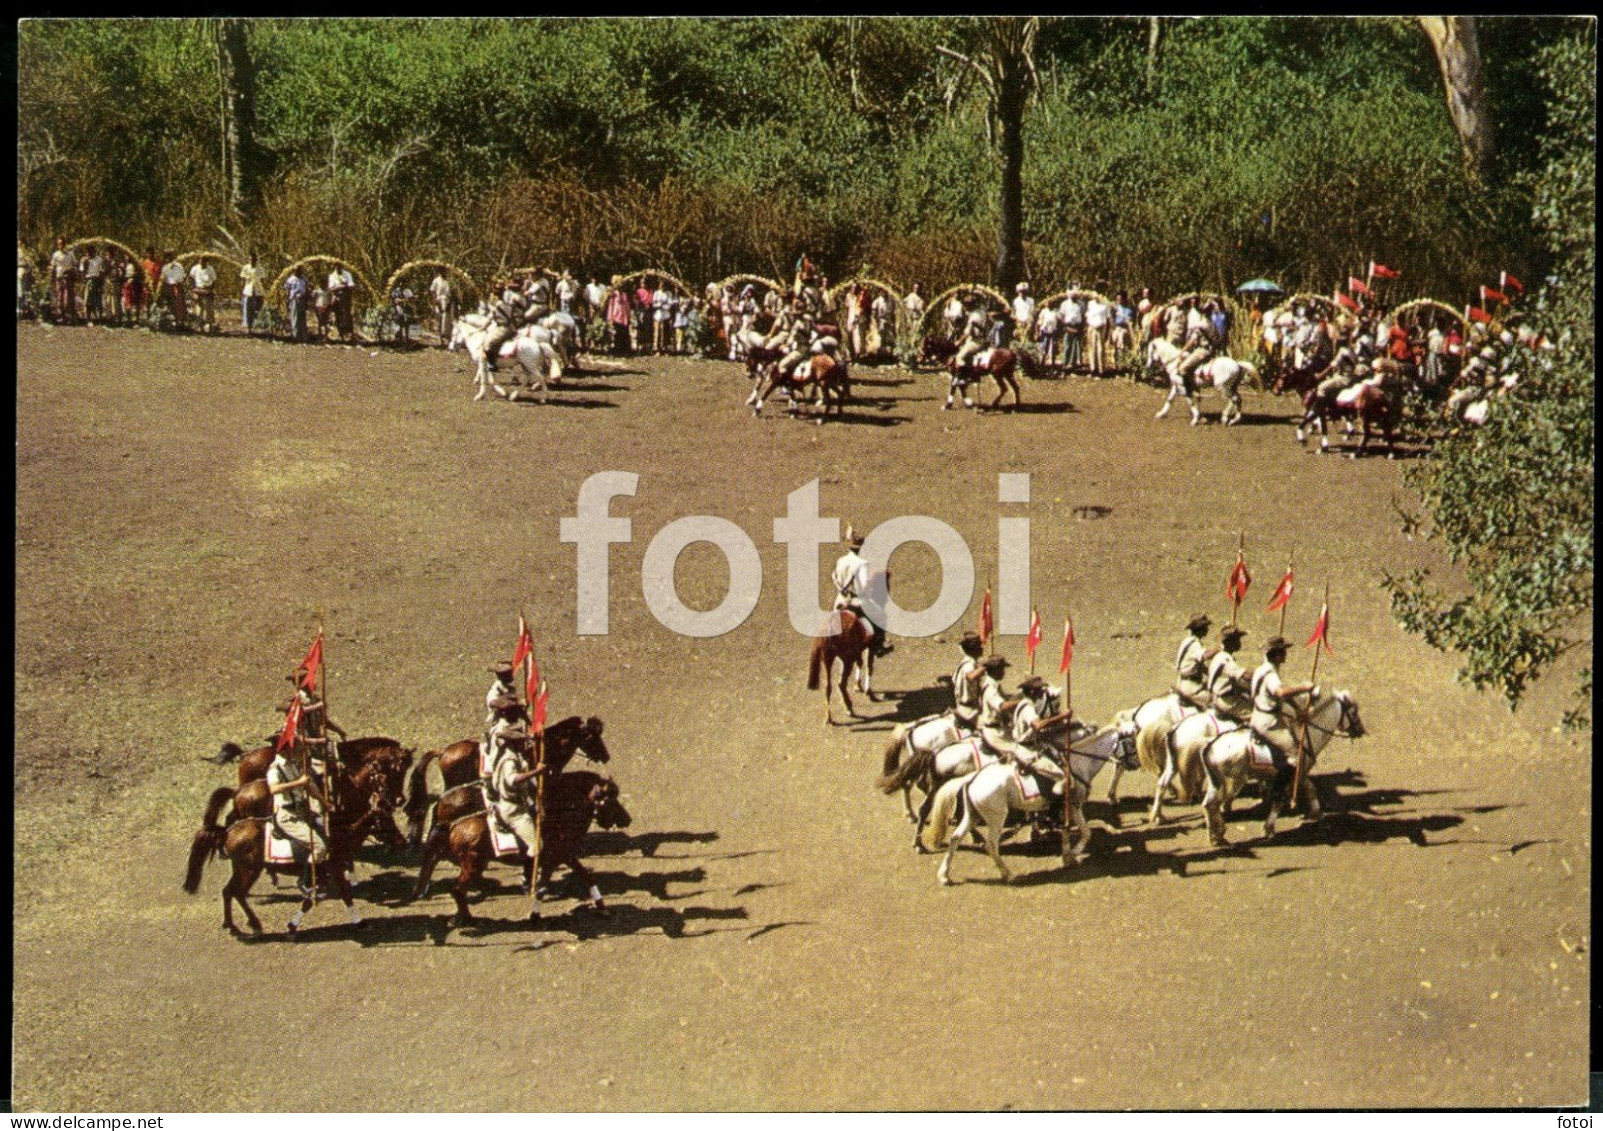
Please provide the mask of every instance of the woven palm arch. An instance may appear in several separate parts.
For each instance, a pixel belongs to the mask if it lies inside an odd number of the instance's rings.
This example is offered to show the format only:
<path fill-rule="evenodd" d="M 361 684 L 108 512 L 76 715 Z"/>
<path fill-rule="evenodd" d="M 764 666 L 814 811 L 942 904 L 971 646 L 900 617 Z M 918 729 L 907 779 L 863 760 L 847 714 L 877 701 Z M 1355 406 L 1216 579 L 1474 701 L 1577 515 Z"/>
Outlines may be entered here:
<path fill-rule="evenodd" d="M 237 297 L 243 290 L 238 278 L 237 269 L 243 266 L 242 262 L 230 256 L 208 249 L 185 252 L 176 256 L 176 260 L 187 268 L 192 261 L 198 261 L 202 256 L 232 265 L 236 270 L 232 272 L 218 271 L 214 291 L 220 294 L 229 294 Z"/>
<path fill-rule="evenodd" d="M 955 285 L 942 292 L 929 302 L 916 330 L 917 336 L 921 339 L 928 335 L 927 327 L 933 317 L 940 317 L 948 300 L 955 295 L 987 297 L 1004 315 L 1010 311 L 1008 300 L 997 290 L 987 285 L 974 283 Z"/>
<path fill-rule="evenodd" d="M 1230 356 L 1246 360 L 1259 348 L 1253 332 L 1253 325 L 1249 308 L 1232 296 L 1217 292 L 1204 292 L 1198 291 L 1179 295 L 1167 301 L 1170 306 L 1184 299 L 1193 299 L 1202 302 L 1213 301 L 1218 303 L 1227 311 L 1230 326 L 1226 350 Z"/>
<path fill-rule="evenodd" d="M 672 273 L 660 268 L 648 268 L 613 277 L 613 286 L 620 286 L 638 279 L 653 278 L 670 282 L 680 293 L 693 296 L 700 293 L 698 289 Z"/>
<path fill-rule="evenodd" d="M 828 289 L 828 294 L 838 311 L 841 297 L 852 286 L 859 284 L 876 289 L 887 295 L 892 305 L 897 342 L 906 343 L 911 341 L 913 329 L 904 302 L 904 296 L 894 287 L 884 281 L 864 276 L 859 276 L 844 281 Z M 844 333 L 844 312 L 838 315 Z"/>
<path fill-rule="evenodd" d="M 1114 305 L 1113 300 L 1106 295 L 1090 288 L 1073 288 L 1052 294 L 1036 303 L 1038 310 L 1051 306 L 1059 305 L 1066 299 L 1074 295 L 1079 295 L 1097 298 L 1110 306 Z"/>
<path fill-rule="evenodd" d="M 338 257 L 329 255 L 315 254 L 303 257 L 289 264 L 275 279 L 271 289 L 274 305 L 282 305 L 285 301 L 283 289 L 284 284 L 295 269 L 315 264 L 332 264 L 349 270 L 358 286 L 367 293 L 369 307 L 378 300 L 378 293 L 356 266 Z M 316 283 L 315 279 L 309 281 Z M 353 314 L 355 306 L 353 302 Z"/>
<path fill-rule="evenodd" d="M 1418 321 L 1418 315 L 1428 312 L 1443 314 L 1452 319 L 1459 325 L 1461 333 L 1467 331 L 1467 323 L 1462 312 L 1437 300 L 1426 298 L 1420 298 L 1400 304 L 1391 312 L 1395 323 L 1402 324 Z"/>
<path fill-rule="evenodd" d="M 466 292 L 475 301 L 479 298 L 481 287 L 465 270 L 447 261 L 431 259 L 419 259 L 403 264 L 390 275 L 384 286 L 384 295 L 390 294 L 401 280 L 411 273 L 430 270 L 443 270 L 452 279 L 462 284 Z"/>
<path fill-rule="evenodd" d="M 790 288 L 773 279 L 759 275 L 753 274 L 739 273 L 718 281 L 717 285 L 720 295 L 726 287 L 733 287 L 737 294 L 743 286 L 749 283 L 783 295 L 788 292 Z"/>
<path fill-rule="evenodd" d="M 119 241 L 108 237 L 92 237 L 73 240 L 66 246 L 69 251 L 86 246 L 94 245 L 115 247 L 134 261 L 139 261 L 141 257 L 134 249 Z"/>
<path fill-rule="evenodd" d="M 1266 322 L 1284 312 L 1292 310 L 1299 304 L 1316 306 L 1328 317 L 1336 321 L 1344 321 L 1356 323 L 1357 319 L 1355 314 L 1326 295 L 1301 292 L 1286 299 L 1265 313 L 1264 318 Z"/>

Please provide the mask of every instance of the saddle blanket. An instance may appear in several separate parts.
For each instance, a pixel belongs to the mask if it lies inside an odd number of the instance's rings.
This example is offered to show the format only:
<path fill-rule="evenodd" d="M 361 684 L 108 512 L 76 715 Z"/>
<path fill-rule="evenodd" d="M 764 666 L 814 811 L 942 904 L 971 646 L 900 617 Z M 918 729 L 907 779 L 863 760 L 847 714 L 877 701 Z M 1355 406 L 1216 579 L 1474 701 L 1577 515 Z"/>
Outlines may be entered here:
<path fill-rule="evenodd" d="M 970 363 L 973 368 L 982 369 L 989 367 L 990 363 L 995 352 L 995 348 L 988 348 L 980 351 L 975 355 Z"/>
<path fill-rule="evenodd" d="M 1277 774 L 1272 748 L 1255 734 L 1250 734 L 1248 746 L 1248 768 L 1250 775 L 1256 778 L 1272 778 Z"/>
<path fill-rule="evenodd" d="M 486 792 L 484 798 L 488 829 L 493 853 L 498 857 L 510 855 L 518 855 L 521 851 L 521 846 L 517 838 L 501 820 L 490 803 Z"/>
<path fill-rule="evenodd" d="M 1338 393 L 1336 397 L 1336 404 L 1343 407 L 1351 407 L 1355 405 L 1363 389 L 1368 388 L 1380 389 L 1382 383 L 1377 379 L 1370 379 L 1354 385 Z"/>
<path fill-rule="evenodd" d="M 481 740 L 478 744 L 478 760 L 480 777 L 489 777 L 493 768 L 490 761 L 488 745 Z"/>
<path fill-rule="evenodd" d="M 295 842 L 283 835 L 273 821 L 264 821 L 264 840 L 265 862 L 270 865 L 292 865 L 296 862 L 295 849 Z"/>
<path fill-rule="evenodd" d="M 1022 773 L 1016 770 L 1015 775 L 1023 800 L 1029 802 L 1040 798 L 1041 792 L 1034 774 Z"/>

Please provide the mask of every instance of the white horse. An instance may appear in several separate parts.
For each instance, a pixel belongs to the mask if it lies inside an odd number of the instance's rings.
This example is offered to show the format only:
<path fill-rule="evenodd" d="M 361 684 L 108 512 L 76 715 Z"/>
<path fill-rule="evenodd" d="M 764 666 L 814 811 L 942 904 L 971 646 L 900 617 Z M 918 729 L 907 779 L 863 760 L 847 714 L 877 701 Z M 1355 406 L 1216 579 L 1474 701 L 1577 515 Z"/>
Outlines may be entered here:
<path fill-rule="evenodd" d="M 579 328 L 577 322 L 570 313 L 558 310 L 546 315 L 537 322 L 534 327 L 525 327 L 523 332 L 527 333 L 534 329 L 542 330 L 550 335 L 551 343 L 566 368 L 576 368 L 579 346 Z"/>
<path fill-rule="evenodd" d="M 1178 364 L 1187 352 L 1162 338 L 1154 338 L 1148 345 L 1146 361 L 1149 369 L 1161 367 L 1166 371 L 1170 382 L 1170 392 L 1154 419 L 1160 419 L 1168 413 L 1176 396 L 1183 396 L 1191 410 L 1191 425 L 1199 424 L 1201 416 L 1198 401 L 1202 393 L 1210 389 L 1217 390 L 1227 403 L 1221 413 L 1221 423 L 1228 425 L 1241 419 L 1242 409 L 1239 388 L 1245 376 L 1257 374 L 1254 365 L 1220 354 L 1196 369 L 1192 375 L 1198 389 L 1195 394 L 1187 391 L 1185 382 L 1178 373 Z"/>
<path fill-rule="evenodd" d="M 1257 776 L 1252 765 L 1250 728 L 1242 728 L 1224 733 L 1207 746 L 1201 760 L 1207 779 L 1207 790 L 1203 800 L 1212 845 L 1226 844 L 1224 809 L 1251 777 Z M 1310 822 L 1318 821 L 1322 812 L 1311 780 L 1318 753 L 1339 733 L 1355 740 L 1365 734 L 1357 703 L 1347 691 L 1341 690 L 1315 697 L 1304 718 L 1292 724 L 1293 732 L 1305 734 L 1302 749 L 1304 763 L 1300 791 Z M 1263 829 L 1266 837 L 1272 836 L 1285 799 L 1278 774 L 1274 776 L 1268 787 L 1268 812 Z"/>
<path fill-rule="evenodd" d="M 1221 716 L 1216 711 L 1210 710 L 1188 715 L 1176 725 L 1166 728 L 1161 739 L 1163 751 L 1162 767 L 1149 816 L 1150 823 L 1158 824 L 1163 822 L 1162 805 L 1166 790 L 1173 784 L 1178 802 L 1190 804 L 1201 800 L 1205 793 L 1206 780 L 1202 765 L 1203 751 L 1220 735 L 1241 728 L 1243 724 Z M 1139 749 L 1148 736 L 1144 729 L 1137 739 Z"/>
<path fill-rule="evenodd" d="M 476 366 L 475 379 L 478 389 L 475 400 L 480 400 L 492 389 L 499 395 L 514 401 L 518 396 L 516 388 L 509 390 L 491 378 L 485 346 L 490 330 L 490 320 L 487 315 L 465 314 L 458 317 L 453 327 L 448 350 L 466 349 Z M 562 364 L 553 346 L 529 333 L 517 333 L 503 343 L 498 352 L 499 357 L 514 360 L 537 388 L 543 400 L 547 390 L 547 378 L 554 382 L 562 376 Z"/>
<path fill-rule="evenodd" d="M 1132 769 L 1143 769 L 1156 774 L 1161 773 L 1164 764 L 1166 739 L 1169 731 L 1185 718 L 1199 712 L 1196 707 L 1182 703 L 1178 695 L 1172 692 L 1145 701 L 1134 709 L 1120 712 L 1114 716 L 1114 724 L 1132 721 L 1137 729 L 1136 747 L 1138 759 Z M 1116 764 L 1108 796 L 1113 812 L 1113 824 L 1119 824 L 1119 800 L 1117 789 L 1126 768 L 1122 764 Z"/>
<path fill-rule="evenodd" d="M 1005 884 L 1013 878 L 999 854 L 1000 836 L 1009 812 L 1037 813 L 1046 810 L 1063 787 L 1061 783 L 1051 791 L 1031 790 L 1014 766 L 997 763 L 948 782 L 936 792 L 930 819 L 929 838 L 932 848 L 947 848 L 937 875 L 942 886 L 951 884 L 950 867 L 955 848 L 965 836 L 979 828 L 988 855 L 996 865 Z M 1103 765 L 1116 760 L 1128 766 L 1134 764 L 1134 727 L 1129 721 L 1098 731 L 1086 746 L 1068 746 L 1068 769 L 1071 825 L 1064 830 L 1064 864 L 1079 863 L 1079 852 L 1089 840 L 1090 831 L 1082 810 L 1092 781 Z M 952 818 L 960 807 L 963 811 L 956 828 L 952 830 Z"/>

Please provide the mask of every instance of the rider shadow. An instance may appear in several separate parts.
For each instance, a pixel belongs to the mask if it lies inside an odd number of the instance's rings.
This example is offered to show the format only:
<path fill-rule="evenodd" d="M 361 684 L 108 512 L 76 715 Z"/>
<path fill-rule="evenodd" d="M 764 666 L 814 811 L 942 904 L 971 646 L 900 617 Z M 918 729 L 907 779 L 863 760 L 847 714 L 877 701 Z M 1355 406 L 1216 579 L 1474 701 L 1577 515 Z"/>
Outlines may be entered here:
<path fill-rule="evenodd" d="M 596 383 L 586 379 L 581 387 L 583 391 L 588 393 L 611 392 L 631 392 L 635 390 L 632 386 L 613 384 Z M 564 374 L 564 378 L 574 377 L 576 379 L 583 377 L 570 370 Z"/>
<path fill-rule="evenodd" d="M 585 409 L 615 409 L 621 406 L 614 402 L 586 397 L 569 397 L 562 395 L 561 391 L 553 390 L 548 399 L 544 402 L 534 399 L 527 399 L 520 395 L 519 400 L 514 402 L 520 406 L 535 408 L 555 407 Z"/>
<path fill-rule="evenodd" d="M 868 721 L 881 722 L 888 721 L 894 724 L 913 722 L 951 708 L 952 694 L 949 686 L 939 685 L 903 691 L 878 691 L 881 701 L 896 700 L 896 710 L 893 714 Z"/>
<path fill-rule="evenodd" d="M 980 405 L 981 410 L 986 414 L 1005 415 L 1009 414 L 1044 415 L 1078 414 L 1080 410 L 1069 401 L 1053 402 L 1032 401 L 1017 404 L 1005 403 L 1000 406 L 993 407 L 988 404 Z"/>
<path fill-rule="evenodd" d="M 1231 427 L 1249 427 L 1282 426 L 1292 422 L 1288 418 L 1267 413 L 1244 412 Z"/>
<path fill-rule="evenodd" d="M 668 889 L 670 884 L 703 884 L 707 876 L 705 868 L 698 866 L 668 872 L 644 872 L 637 875 L 605 872 L 592 869 L 593 879 L 598 889 L 607 897 L 619 896 L 638 891 L 649 895 L 660 902 L 671 902 L 703 894 L 703 888 L 672 895 Z M 583 895 L 577 880 L 572 880 L 570 895 Z"/>
<path fill-rule="evenodd" d="M 632 834 L 614 830 L 593 830 L 588 834 L 585 842 L 587 854 L 592 852 L 598 855 L 621 855 L 637 850 L 643 858 L 654 858 L 662 846 L 668 844 L 707 844 L 720 839 L 717 831 L 695 832 L 674 831 Z"/>
<path fill-rule="evenodd" d="M 831 423 L 839 423 L 849 425 L 862 425 L 876 427 L 892 427 L 911 422 L 912 417 L 896 415 L 875 415 L 865 412 L 854 411 L 848 408 L 827 415 L 826 420 Z M 887 403 L 886 408 L 891 407 Z"/>
<path fill-rule="evenodd" d="M 913 384 L 914 378 L 869 378 L 858 375 L 852 377 L 852 385 L 859 386 L 893 388 Z"/>
<path fill-rule="evenodd" d="M 741 930 L 738 926 L 691 929 L 688 925 L 702 922 L 745 921 L 749 915 L 743 907 L 725 908 L 689 907 L 682 909 L 658 907 L 638 908 L 629 904 L 620 904 L 609 908 L 604 915 L 580 906 L 559 916 L 548 916 L 536 923 L 519 922 L 518 929 L 526 931 L 566 931 L 581 942 L 600 938 L 630 936 L 654 930 L 671 939 L 695 938 Z M 518 947 L 515 952 L 537 951 L 556 944 L 557 940 L 542 940 L 535 945 Z"/>

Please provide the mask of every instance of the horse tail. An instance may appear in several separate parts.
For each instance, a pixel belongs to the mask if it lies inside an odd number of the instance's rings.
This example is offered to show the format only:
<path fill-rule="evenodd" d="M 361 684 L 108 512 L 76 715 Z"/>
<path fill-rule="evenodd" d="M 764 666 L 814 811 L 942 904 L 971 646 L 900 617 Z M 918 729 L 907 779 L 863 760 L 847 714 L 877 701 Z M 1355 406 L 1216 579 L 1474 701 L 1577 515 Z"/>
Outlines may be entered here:
<path fill-rule="evenodd" d="M 189 855 L 183 890 L 192 895 L 198 891 L 205 865 L 213 856 L 221 853 L 228 830 L 217 823 L 223 807 L 234 797 L 235 790 L 225 786 L 216 788 L 208 799 L 203 819 L 203 827 L 194 837 Z"/>
<path fill-rule="evenodd" d="M 1038 380 L 1042 374 L 1041 364 L 1026 350 L 1021 349 L 1015 352 L 1021 369 L 1025 376 L 1032 380 Z"/>
<path fill-rule="evenodd" d="M 237 743 L 231 741 L 223 743 L 217 756 L 212 759 L 207 759 L 218 765 L 225 765 L 239 760 L 244 754 L 243 748 Z"/>
<path fill-rule="evenodd" d="M 885 749 L 882 766 L 882 783 L 885 777 L 893 774 L 897 767 L 902 749 L 906 743 L 911 727 L 907 724 L 900 724 L 893 729 L 890 741 Z"/>
<path fill-rule="evenodd" d="M 807 686 L 809 690 L 817 690 L 820 686 L 820 680 L 825 662 L 827 642 L 827 636 L 816 639 L 810 655 Z"/>
<path fill-rule="evenodd" d="M 970 775 L 963 775 L 942 785 L 935 795 L 926 827 L 928 846 L 937 850 L 945 845 L 955 815 Z"/>
<path fill-rule="evenodd" d="M 1163 754 L 1162 747 L 1172 733 L 1173 727 L 1166 728 L 1166 720 L 1162 720 L 1142 726 L 1137 736 L 1137 750 L 1142 768 L 1154 772 L 1161 772 Z"/>
<path fill-rule="evenodd" d="M 898 790 L 907 788 L 909 784 L 923 774 L 933 770 L 934 755 L 928 751 L 914 750 L 907 759 L 879 779 L 877 785 L 887 795 L 892 794 Z M 886 757 L 890 757 L 889 750 Z"/>
<path fill-rule="evenodd" d="M 404 810 L 414 833 L 414 842 L 421 833 L 422 823 L 429 799 L 426 778 L 426 771 L 430 763 L 440 757 L 440 752 L 436 750 L 428 750 L 418 761 L 408 776 L 406 786 L 406 799 Z"/>

